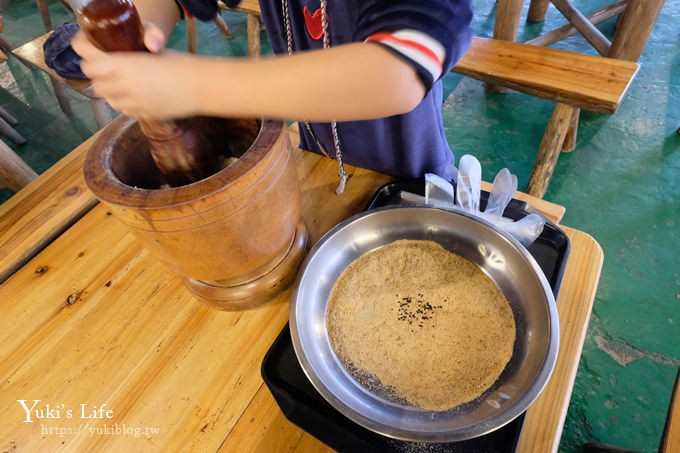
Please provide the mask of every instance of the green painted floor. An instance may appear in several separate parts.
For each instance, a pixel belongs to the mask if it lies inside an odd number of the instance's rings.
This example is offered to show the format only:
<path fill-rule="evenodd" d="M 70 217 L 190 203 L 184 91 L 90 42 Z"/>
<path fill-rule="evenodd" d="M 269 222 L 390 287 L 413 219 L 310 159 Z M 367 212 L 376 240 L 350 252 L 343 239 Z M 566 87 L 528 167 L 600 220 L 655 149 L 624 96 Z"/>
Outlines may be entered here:
<path fill-rule="evenodd" d="M 646 452 L 656 451 L 661 437 L 672 387 L 680 362 L 680 242 L 678 236 L 680 172 L 680 82 L 680 0 L 667 0 L 641 59 L 641 68 L 621 108 L 612 116 L 582 112 L 576 151 L 561 156 L 545 198 L 568 207 L 563 223 L 587 232 L 596 238 L 605 252 L 605 262 L 560 448 L 563 452 L 577 452 L 584 443 L 595 441 Z M 504 166 L 518 175 L 520 186 L 525 186 L 552 104 L 526 95 L 486 93 L 479 82 L 450 74 L 446 80 L 447 96 L 444 107 L 447 135 L 456 154 L 474 153 L 482 163 L 486 180 L 491 178 Z M 88 102 L 76 93 L 69 93 L 75 114 L 66 117 L 59 109 L 48 80 L 42 73 L 30 71 L 13 59 L 0 65 L 0 104 L 19 120 L 18 130 L 29 142 L 13 147 L 37 172 L 42 172 L 93 133 L 95 128 Z M 34 0 L 5 0 L 5 36 L 18 45 L 44 33 Z M 225 13 L 224 17 L 238 38 L 226 41 L 212 24 L 199 24 L 199 50 L 205 54 L 243 56 L 246 51 L 244 15 Z M 494 0 L 475 0 L 475 34 L 489 36 L 493 33 Z M 544 24 L 520 27 L 522 41 L 563 24 L 564 20 L 552 7 Z M 50 10 L 54 26 L 74 19 L 57 0 L 50 0 Z M 577 35 L 554 46 L 595 54 Z M 574 4 L 587 13 L 601 8 L 607 1 L 574 0 Z M 169 40 L 172 48 L 187 49 L 182 25 Z M 611 21 L 599 26 L 604 33 L 611 36 L 615 24 Z M 0 203 L 11 196 L 10 191 L 1 191 Z"/>

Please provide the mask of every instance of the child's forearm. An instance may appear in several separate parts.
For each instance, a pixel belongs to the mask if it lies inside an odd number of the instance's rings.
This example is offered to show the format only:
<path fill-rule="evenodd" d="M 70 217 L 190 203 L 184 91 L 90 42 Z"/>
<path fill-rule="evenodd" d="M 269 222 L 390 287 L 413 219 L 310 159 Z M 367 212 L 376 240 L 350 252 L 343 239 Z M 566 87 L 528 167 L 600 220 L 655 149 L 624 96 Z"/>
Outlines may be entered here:
<path fill-rule="evenodd" d="M 197 82 L 192 84 L 196 90 L 197 111 L 201 114 L 221 116 L 282 118 L 315 121 L 342 121 L 371 119 L 390 116 L 411 111 L 425 95 L 425 89 L 415 70 L 409 65 L 380 46 L 366 43 L 354 43 L 320 51 L 301 52 L 292 56 L 262 58 L 257 60 L 212 59 L 201 59 L 195 67 L 189 68 Z"/>

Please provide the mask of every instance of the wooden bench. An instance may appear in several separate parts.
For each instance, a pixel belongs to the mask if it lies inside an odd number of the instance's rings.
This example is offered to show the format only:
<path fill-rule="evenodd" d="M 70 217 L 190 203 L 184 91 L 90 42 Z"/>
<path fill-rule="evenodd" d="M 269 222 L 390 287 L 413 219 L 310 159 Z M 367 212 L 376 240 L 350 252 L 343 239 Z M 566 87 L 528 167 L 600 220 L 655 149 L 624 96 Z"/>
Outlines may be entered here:
<path fill-rule="evenodd" d="M 574 147 L 580 109 L 609 114 L 614 113 L 623 99 L 639 67 L 638 63 L 513 42 L 475 37 L 470 48 L 453 69 L 454 72 L 486 82 L 550 100 L 556 103 L 541 142 L 526 192 L 539 198 L 544 196 L 561 150 L 570 151 Z"/>
<path fill-rule="evenodd" d="M 27 43 L 12 50 L 11 53 L 17 58 L 25 63 L 30 67 L 36 68 L 44 72 L 50 76 L 50 80 L 54 83 L 60 84 L 78 92 L 88 98 L 90 102 L 96 124 L 100 128 L 107 124 L 111 121 L 111 115 L 105 101 L 94 93 L 90 80 L 85 80 L 67 79 L 60 76 L 45 63 L 43 46 L 51 32 L 49 32 Z M 55 92 L 58 98 L 59 103 L 65 113 L 70 113 L 70 107 L 68 107 L 68 100 L 63 98 L 63 94 L 57 89 L 55 84 Z"/>

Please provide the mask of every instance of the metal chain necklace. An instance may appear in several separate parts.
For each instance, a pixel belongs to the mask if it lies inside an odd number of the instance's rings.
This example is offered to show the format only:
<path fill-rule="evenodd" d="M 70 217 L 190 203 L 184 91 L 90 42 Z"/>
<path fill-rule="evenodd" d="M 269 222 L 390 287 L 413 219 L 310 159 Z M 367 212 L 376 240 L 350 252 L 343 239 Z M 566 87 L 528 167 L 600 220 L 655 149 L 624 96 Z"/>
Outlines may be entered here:
<path fill-rule="evenodd" d="M 331 129 L 334 145 L 335 157 L 338 162 L 338 173 L 340 180 L 335 192 L 338 196 L 344 191 L 348 176 L 345 170 L 343 161 L 342 154 L 337 127 L 337 123 L 334 119 L 331 123 Z M 292 56 L 293 50 L 292 32 L 288 4 L 288 0 L 281 0 L 282 8 L 282 14 L 286 33 L 287 47 L 287 54 Z M 323 48 L 327 49 L 331 47 L 328 31 L 327 0 L 320 0 L 323 38 Z M 308 121 L 302 121 L 306 129 L 322 153 L 327 157 L 332 158 L 324 146 Z"/>

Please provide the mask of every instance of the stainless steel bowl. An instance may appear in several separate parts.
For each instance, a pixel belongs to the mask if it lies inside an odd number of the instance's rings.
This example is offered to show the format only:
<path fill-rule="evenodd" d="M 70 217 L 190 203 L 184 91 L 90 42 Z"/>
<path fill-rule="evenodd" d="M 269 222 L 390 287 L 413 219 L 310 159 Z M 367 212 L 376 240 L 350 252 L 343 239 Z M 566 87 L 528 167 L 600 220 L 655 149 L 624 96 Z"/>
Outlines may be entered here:
<path fill-rule="evenodd" d="M 559 328 L 555 303 L 549 284 L 535 260 L 519 243 L 490 224 L 467 214 L 426 207 L 393 207 L 368 211 L 346 220 L 332 229 L 314 246 L 303 264 L 294 287 L 290 311 L 291 336 L 296 354 L 305 373 L 320 394 L 337 410 L 353 421 L 377 433 L 402 440 L 432 442 L 458 441 L 483 435 L 508 423 L 525 411 L 541 392 L 548 380 L 555 365 L 559 339 Z M 476 400 L 445 412 L 432 412 L 383 398 L 363 387 L 350 376 L 332 350 L 327 333 L 325 315 L 328 298 L 336 279 L 351 262 L 371 251 L 399 239 L 416 239 L 431 240 L 479 265 L 501 289 L 511 305 L 517 326 L 516 342 L 511 360 L 495 384 Z"/>

